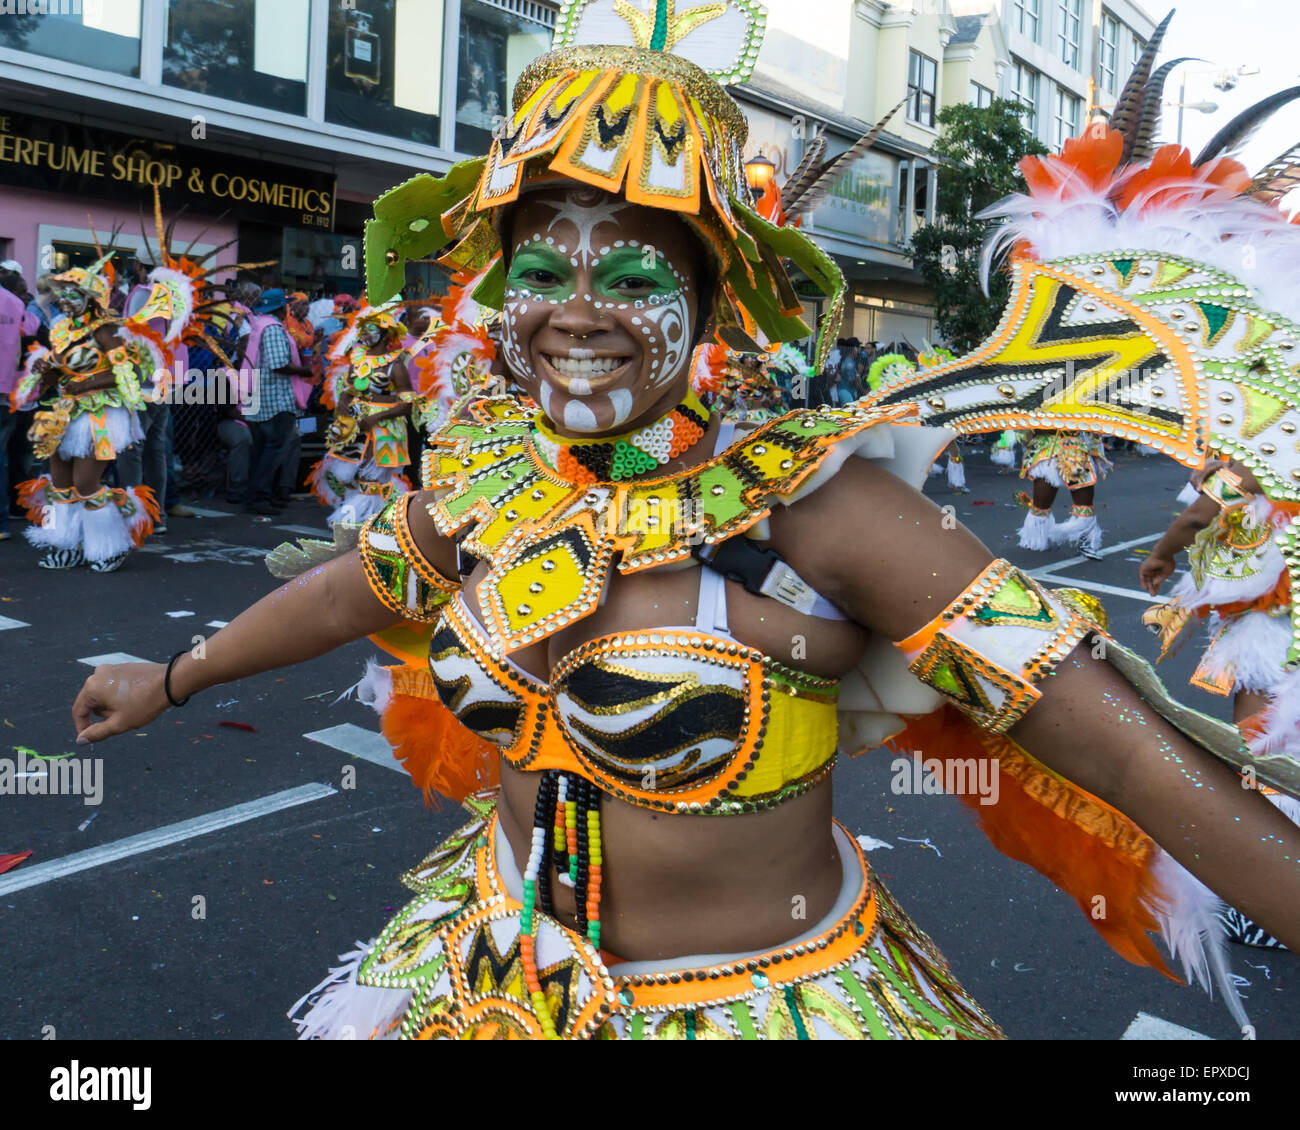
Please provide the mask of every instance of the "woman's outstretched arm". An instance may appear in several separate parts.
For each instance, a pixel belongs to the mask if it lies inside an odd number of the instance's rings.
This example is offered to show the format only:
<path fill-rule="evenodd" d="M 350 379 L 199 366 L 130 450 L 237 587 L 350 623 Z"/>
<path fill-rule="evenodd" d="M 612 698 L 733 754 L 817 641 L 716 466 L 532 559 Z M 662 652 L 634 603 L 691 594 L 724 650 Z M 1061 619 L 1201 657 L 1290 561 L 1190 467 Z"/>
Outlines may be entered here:
<path fill-rule="evenodd" d="M 1293 948 L 1300 946 L 1300 830 L 1222 762 L 1187 739 L 1143 701 L 1134 688 L 1086 645 L 1075 648 L 1038 687 L 1043 696 L 1007 733 L 1040 762 L 1123 812 L 1200 880 Z M 864 626 L 892 640 L 905 640 L 939 616 L 992 562 L 991 552 L 947 514 L 887 471 L 859 459 L 849 459 L 834 480 L 773 519 L 773 539 L 800 575 Z M 823 533 L 830 528 L 836 530 L 833 543 Z"/>
<path fill-rule="evenodd" d="M 358 550 L 354 550 L 291 580 L 258 601 L 197 648 L 182 655 L 173 666 L 170 682 L 172 696 L 178 700 L 211 687 L 318 657 L 342 645 L 393 626 L 401 619 L 370 590 Z M 165 664 L 131 663 L 97 667 L 82 687 L 72 709 L 79 743 L 98 741 L 148 723 L 169 706 L 164 686 Z M 454 545 L 437 534 L 417 494 L 409 506 L 411 536 L 432 565 L 446 576 L 456 577 Z"/>

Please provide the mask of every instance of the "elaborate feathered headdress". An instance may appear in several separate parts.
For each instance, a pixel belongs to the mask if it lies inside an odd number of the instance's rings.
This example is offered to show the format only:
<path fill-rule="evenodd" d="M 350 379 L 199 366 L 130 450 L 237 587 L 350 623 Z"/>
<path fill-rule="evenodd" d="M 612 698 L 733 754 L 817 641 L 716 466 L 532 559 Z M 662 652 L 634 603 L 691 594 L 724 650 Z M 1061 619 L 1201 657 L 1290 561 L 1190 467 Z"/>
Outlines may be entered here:
<path fill-rule="evenodd" d="M 751 206 L 741 155 L 748 128 L 741 109 L 719 84 L 743 82 L 753 70 L 766 19 L 756 0 L 717 0 L 679 9 L 674 0 L 565 0 L 557 20 L 553 50 L 526 67 L 514 91 L 513 115 L 485 157 L 457 164 L 443 178 L 422 174 L 380 197 L 366 229 L 367 288 L 374 297 L 393 295 L 405 282 L 404 261 L 423 258 L 454 242 L 441 261 L 455 271 L 484 276 L 473 297 L 486 305 L 500 307 L 504 299 L 504 270 L 497 219 L 503 206 L 516 202 L 526 182 L 542 177 L 568 178 L 623 196 L 630 202 L 672 211 L 690 225 L 711 253 L 718 277 L 715 306 L 720 338 L 737 348 L 757 348 L 744 328 L 749 322 L 770 341 L 798 340 L 811 333 L 782 259 L 791 260 L 831 302 L 819 345 L 822 356 L 829 351 L 842 307 L 845 282 L 834 262 L 800 231 L 767 221 Z"/>

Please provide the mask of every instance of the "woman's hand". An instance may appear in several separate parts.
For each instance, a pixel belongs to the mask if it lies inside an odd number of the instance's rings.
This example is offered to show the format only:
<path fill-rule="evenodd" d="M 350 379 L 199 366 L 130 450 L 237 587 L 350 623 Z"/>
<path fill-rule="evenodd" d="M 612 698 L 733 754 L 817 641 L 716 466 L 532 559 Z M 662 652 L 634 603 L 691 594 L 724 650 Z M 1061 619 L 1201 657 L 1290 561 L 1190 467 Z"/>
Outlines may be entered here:
<path fill-rule="evenodd" d="M 1173 559 L 1163 556 L 1158 556 L 1153 552 L 1141 565 L 1139 571 L 1139 580 L 1146 592 L 1152 596 L 1156 596 L 1161 586 L 1174 572 L 1176 566 Z"/>
<path fill-rule="evenodd" d="M 164 688 L 165 664 L 149 663 L 128 663 L 97 667 L 84 684 L 73 706 L 73 715 L 78 744 L 92 743 L 145 725 L 161 714 L 169 705 Z M 92 716 L 98 716 L 103 720 L 95 722 Z"/>

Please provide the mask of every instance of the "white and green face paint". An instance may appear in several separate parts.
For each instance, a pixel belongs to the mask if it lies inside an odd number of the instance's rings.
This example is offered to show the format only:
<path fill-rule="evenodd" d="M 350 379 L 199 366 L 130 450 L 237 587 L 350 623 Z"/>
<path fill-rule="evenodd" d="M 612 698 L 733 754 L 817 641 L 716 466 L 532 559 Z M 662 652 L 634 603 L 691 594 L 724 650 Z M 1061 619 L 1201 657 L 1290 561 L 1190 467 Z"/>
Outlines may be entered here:
<path fill-rule="evenodd" d="M 616 430 L 640 419 L 666 398 L 665 413 L 677 402 L 669 393 L 684 395 L 687 381 L 696 283 L 690 235 L 683 225 L 655 210 L 626 204 L 593 189 L 544 189 L 528 195 L 518 213 L 507 281 L 502 333 L 504 361 L 557 426 L 581 435 Z"/>

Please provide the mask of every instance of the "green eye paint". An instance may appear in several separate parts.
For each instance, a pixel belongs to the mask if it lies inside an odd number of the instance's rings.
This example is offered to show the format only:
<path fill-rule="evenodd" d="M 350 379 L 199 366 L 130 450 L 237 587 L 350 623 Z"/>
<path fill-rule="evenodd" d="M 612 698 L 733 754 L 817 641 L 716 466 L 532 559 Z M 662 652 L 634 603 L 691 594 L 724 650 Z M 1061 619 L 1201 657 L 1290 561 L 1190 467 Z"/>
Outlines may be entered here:
<path fill-rule="evenodd" d="M 568 259 L 547 244 L 532 244 L 518 250 L 512 260 L 507 280 L 507 286 L 555 300 L 566 301 L 575 293 L 575 272 Z"/>
<path fill-rule="evenodd" d="M 682 282 L 659 253 L 655 253 L 652 265 L 646 266 L 646 249 L 629 247 L 615 249 L 601 259 L 593 275 L 593 287 L 602 297 L 627 299 L 630 295 L 637 298 L 664 298 L 682 290 Z"/>

